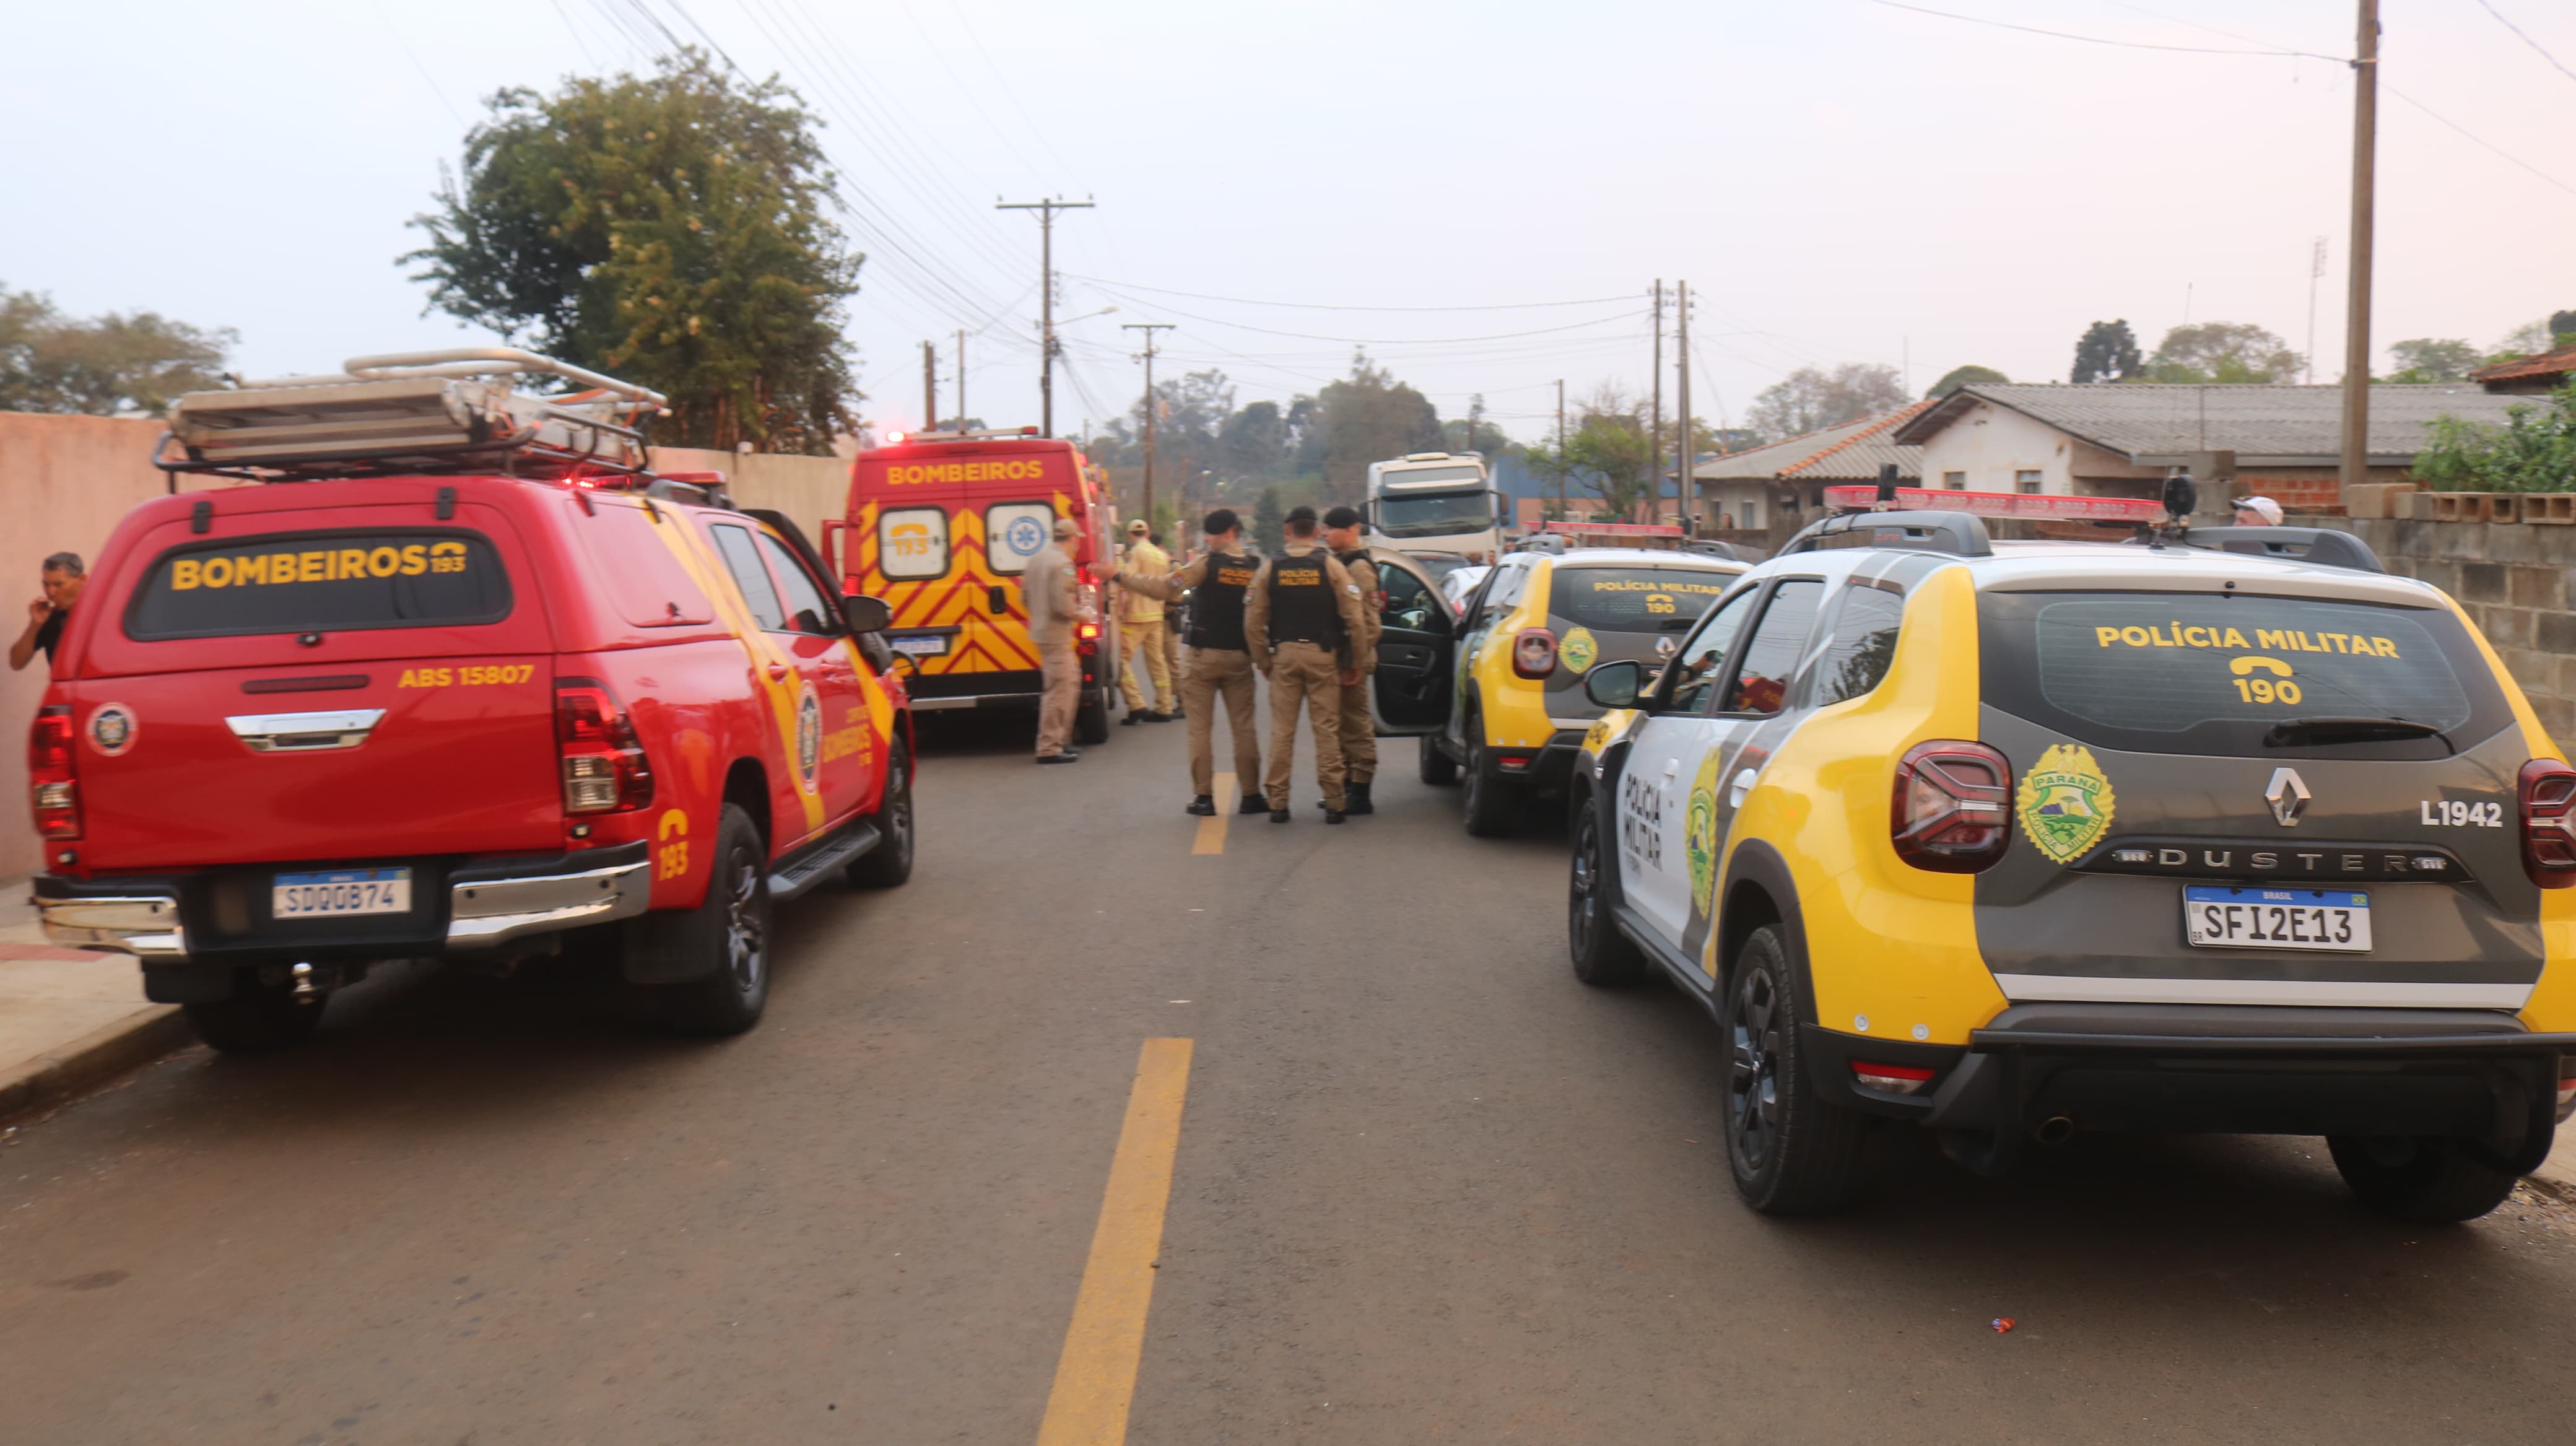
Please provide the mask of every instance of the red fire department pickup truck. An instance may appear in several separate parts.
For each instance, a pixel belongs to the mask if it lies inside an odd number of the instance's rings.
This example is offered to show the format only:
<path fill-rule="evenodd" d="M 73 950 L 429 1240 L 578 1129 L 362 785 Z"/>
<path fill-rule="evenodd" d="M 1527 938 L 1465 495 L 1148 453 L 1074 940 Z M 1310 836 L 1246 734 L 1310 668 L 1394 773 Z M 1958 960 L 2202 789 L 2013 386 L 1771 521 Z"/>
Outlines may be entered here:
<path fill-rule="evenodd" d="M 769 909 L 829 877 L 888 887 L 908 877 L 914 848 L 909 707 L 875 598 L 842 596 L 801 531 L 783 515 L 730 508 L 718 478 L 652 475 L 634 421 L 661 397 L 524 351 L 480 350 L 354 359 L 340 375 L 182 397 L 161 465 L 269 484 L 160 498 L 137 509 L 115 530 L 59 655 L 29 742 L 34 811 L 48 866 L 32 889 L 51 939 L 137 955 L 148 999 L 181 1004 L 204 1040 L 228 1051 L 279 1048 L 309 1035 L 329 994 L 388 958 L 446 957 L 509 964 L 570 949 L 610 953 L 674 1029 L 733 1034 L 758 1020 L 770 985 Z M 520 387 L 549 373 L 593 390 L 535 396 Z"/>

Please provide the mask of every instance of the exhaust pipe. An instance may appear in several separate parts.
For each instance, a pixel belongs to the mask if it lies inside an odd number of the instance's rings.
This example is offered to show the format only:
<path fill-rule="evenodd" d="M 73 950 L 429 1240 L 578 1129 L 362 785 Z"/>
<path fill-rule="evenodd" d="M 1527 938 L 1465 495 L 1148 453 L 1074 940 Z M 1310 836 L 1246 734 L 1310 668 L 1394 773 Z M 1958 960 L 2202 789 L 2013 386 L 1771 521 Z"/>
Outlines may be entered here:
<path fill-rule="evenodd" d="M 2033 1138 L 2044 1146 L 2058 1146 L 2070 1140 L 2077 1131 L 2076 1121 L 2068 1116 L 2058 1115 L 2039 1122 L 2031 1131 Z"/>

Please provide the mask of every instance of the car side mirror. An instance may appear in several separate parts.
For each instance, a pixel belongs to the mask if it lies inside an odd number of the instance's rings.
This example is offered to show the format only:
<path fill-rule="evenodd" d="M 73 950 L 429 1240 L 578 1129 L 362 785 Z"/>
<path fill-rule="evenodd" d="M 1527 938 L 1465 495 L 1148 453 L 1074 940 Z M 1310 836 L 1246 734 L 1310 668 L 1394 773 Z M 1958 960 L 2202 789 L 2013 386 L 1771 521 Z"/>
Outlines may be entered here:
<path fill-rule="evenodd" d="M 880 598 L 864 595 L 847 595 L 841 599 L 842 614 L 853 636 L 882 632 L 891 625 L 891 611 L 887 603 Z"/>
<path fill-rule="evenodd" d="M 1585 695 L 1594 704 L 1607 709 L 1627 709 L 1636 707 L 1643 687 L 1643 667 L 1637 661 L 1613 661 L 1596 665 L 1585 675 L 1584 686 Z"/>

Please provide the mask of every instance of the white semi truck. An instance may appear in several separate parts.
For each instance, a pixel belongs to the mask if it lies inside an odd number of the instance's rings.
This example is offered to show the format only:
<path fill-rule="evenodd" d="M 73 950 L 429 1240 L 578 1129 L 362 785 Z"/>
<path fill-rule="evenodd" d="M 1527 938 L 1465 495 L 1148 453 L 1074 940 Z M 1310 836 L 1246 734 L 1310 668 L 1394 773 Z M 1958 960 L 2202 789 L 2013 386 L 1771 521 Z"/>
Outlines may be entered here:
<path fill-rule="evenodd" d="M 1491 561 L 1502 545 L 1503 499 L 1493 487 L 1489 470 L 1481 453 L 1412 453 L 1369 465 L 1366 515 L 1369 542 L 1412 553 L 1445 553 Z"/>

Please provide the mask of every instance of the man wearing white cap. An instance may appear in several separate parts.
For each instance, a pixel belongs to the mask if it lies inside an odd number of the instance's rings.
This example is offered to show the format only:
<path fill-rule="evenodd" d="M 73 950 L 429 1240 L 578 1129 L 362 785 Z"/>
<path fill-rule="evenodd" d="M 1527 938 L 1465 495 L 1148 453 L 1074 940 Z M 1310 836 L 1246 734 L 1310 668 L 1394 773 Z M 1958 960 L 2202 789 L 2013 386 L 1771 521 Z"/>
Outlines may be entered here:
<path fill-rule="evenodd" d="M 2266 496 L 2254 495 L 2236 499 L 2234 521 L 2237 526 L 2282 526 L 2284 514 L 2279 502 Z"/>

